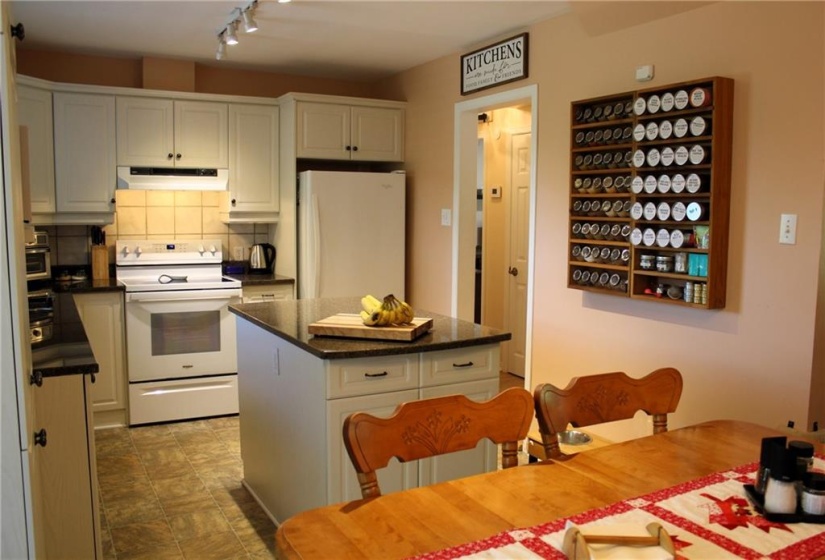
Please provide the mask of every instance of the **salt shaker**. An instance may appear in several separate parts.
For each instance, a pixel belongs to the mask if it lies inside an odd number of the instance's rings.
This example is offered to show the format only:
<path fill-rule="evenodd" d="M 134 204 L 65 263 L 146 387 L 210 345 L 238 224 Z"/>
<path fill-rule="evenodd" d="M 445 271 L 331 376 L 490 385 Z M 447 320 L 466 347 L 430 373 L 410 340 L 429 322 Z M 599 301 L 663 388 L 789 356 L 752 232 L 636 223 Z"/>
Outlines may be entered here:
<path fill-rule="evenodd" d="M 797 509 L 798 497 L 794 476 L 796 469 L 796 456 L 791 452 L 783 448 L 778 453 L 773 455 L 770 467 L 770 473 L 764 496 L 764 508 L 767 513 L 788 514 L 795 513 Z"/>

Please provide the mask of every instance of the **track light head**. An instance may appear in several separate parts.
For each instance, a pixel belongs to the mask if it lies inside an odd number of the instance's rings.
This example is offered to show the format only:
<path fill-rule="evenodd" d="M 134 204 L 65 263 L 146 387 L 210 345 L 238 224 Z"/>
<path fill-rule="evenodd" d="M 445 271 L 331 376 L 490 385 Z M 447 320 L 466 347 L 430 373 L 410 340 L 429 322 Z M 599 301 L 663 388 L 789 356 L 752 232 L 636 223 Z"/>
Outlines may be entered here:
<path fill-rule="evenodd" d="M 226 54 L 226 44 L 222 35 L 219 38 L 219 42 L 218 47 L 216 53 L 216 60 L 221 60 L 225 58 Z"/>
<path fill-rule="evenodd" d="M 245 10 L 242 13 L 243 22 L 244 26 L 244 31 L 247 33 L 251 33 L 258 30 L 258 26 L 253 17 L 252 12 L 252 7 L 250 7 Z"/>
<path fill-rule="evenodd" d="M 227 45 L 237 45 L 238 41 L 237 36 L 235 32 L 235 22 L 230 22 L 227 26 L 224 32 L 224 40 Z"/>

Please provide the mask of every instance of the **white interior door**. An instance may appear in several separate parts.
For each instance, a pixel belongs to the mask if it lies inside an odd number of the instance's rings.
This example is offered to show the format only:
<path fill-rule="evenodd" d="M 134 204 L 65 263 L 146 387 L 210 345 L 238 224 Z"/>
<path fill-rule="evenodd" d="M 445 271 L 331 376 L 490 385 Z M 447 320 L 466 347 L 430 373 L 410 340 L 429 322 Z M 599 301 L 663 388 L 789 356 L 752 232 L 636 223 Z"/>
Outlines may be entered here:
<path fill-rule="evenodd" d="M 511 160 L 510 217 L 509 232 L 509 259 L 507 291 L 507 306 L 505 314 L 505 329 L 512 333 L 512 339 L 505 345 L 505 370 L 521 377 L 525 376 L 528 277 L 529 253 L 530 181 L 531 157 L 531 133 L 512 135 Z"/>

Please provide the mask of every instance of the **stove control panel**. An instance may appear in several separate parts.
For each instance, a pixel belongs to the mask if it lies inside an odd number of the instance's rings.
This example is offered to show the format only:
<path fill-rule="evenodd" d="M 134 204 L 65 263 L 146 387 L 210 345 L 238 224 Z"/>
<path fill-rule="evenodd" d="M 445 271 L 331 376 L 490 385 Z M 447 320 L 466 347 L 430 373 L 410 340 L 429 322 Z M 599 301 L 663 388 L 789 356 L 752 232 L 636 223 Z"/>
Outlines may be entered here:
<path fill-rule="evenodd" d="M 220 263 L 222 259 L 222 244 L 220 240 L 208 239 L 198 240 L 118 240 L 116 244 L 116 265 L 124 265 L 155 264 L 161 263 L 170 264 Z"/>

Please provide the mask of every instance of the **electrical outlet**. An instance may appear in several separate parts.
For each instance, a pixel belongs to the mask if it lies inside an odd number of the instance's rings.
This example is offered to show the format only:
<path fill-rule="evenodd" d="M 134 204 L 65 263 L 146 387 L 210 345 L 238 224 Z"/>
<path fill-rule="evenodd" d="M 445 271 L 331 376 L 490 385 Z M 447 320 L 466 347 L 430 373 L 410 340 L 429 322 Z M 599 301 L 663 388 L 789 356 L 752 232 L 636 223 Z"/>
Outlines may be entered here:
<path fill-rule="evenodd" d="M 244 247 L 240 246 L 236 247 L 234 247 L 233 252 L 234 261 L 235 260 L 244 260 Z"/>
<path fill-rule="evenodd" d="M 450 226 L 451 224 L 451 210 L 449 209 L 442 209 L 441 212 L 441 225 L 444 226 Z"/>
<path fill-rule="evenodd" d="M 780 227 L 779 244 L 787 244 L 794 245 L 796 242 L 796 238 L 797 214 L 781 214 Z"/>

